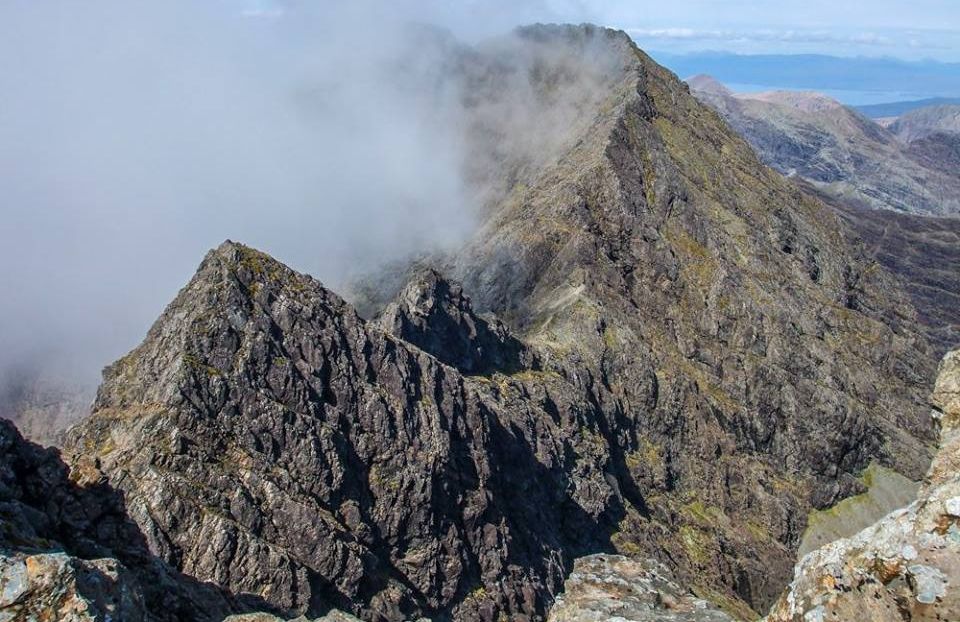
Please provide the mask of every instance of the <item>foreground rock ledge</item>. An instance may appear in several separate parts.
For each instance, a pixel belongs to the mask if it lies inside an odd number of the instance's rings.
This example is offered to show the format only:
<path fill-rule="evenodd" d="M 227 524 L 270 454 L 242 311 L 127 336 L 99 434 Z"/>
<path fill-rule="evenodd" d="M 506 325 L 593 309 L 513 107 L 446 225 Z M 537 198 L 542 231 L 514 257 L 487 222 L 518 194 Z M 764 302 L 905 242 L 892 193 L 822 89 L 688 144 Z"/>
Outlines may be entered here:
<path fill-rule="evenodd" d="M 548 622 L 603 622 L 607 621 L 638 622 L 734 622 L 733 618 L 707 602 L 694 596 L 677 584 L 667 568 L 654 560 L 635 561 L 622 556 L 598 554 L 577 560 L 573 572 L 565 583 L 565 593 L 558 598 L 548 618 Z"/>

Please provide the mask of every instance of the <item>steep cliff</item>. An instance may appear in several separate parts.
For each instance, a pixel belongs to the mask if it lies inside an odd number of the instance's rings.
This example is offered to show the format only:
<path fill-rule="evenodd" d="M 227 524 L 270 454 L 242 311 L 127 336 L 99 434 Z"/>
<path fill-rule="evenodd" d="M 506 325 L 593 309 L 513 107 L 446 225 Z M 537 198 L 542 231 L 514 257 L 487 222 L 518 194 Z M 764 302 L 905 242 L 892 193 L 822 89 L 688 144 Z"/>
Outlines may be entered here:
<path fill-rule="evenodd" d="M 765 619 L 769 622 L 806 622 L 810 620 L 869 620 L 881 622 L 952 620 L 960 618 L 960 592 L 956 589 L 960 578 L 960 424 L 960 350 L 944 357 L 932 399 L 934 415 L 941 425 L 941 445 L 916 501 L 907 507 L 894 512 L 851 538 L 839 540 L 809 554 L 798 564 L 793 582 Z"/>

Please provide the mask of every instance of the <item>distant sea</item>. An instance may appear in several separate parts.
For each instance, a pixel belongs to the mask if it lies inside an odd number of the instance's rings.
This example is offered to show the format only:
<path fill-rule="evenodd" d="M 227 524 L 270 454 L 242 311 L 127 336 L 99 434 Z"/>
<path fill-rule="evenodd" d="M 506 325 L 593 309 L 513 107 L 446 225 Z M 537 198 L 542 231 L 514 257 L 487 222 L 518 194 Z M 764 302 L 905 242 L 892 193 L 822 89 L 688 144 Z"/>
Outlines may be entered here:
<path fill-rule="evenodd" d="M 937 97 L 936 93 L 929 93 L 901 91 L 874 91 L 789 88 L 765 85 L 736 83 L 727 83 L 726 86 L 734 92 L 752 93 L 778 90 L 787 91 L 816 91 L 827 95 L 849 106 L 861 106 L 921 100 Z"/>

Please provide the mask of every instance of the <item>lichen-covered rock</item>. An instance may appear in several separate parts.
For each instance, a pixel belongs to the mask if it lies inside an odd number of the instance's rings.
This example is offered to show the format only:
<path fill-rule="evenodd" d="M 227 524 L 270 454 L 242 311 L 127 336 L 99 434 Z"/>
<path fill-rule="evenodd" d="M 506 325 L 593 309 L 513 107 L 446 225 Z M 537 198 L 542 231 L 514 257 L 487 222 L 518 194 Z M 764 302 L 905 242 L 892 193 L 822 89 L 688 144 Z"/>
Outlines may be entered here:
<path fill-rule="evenodd" d="M 101 622 L 105 620 L 114 620 L 126 622 L 143 622 L 152 618 L 147 614 L 137 583 L 120 563 L 113 559 L 82 560 L 60 552 L 33 555 L 17 554 L 8 555 L 0 554 L 0 621 L 27 620 L 56 620 L 62 622 Z"/>
<path fill-rule="evenodd" d="M 598 554 L 576 560 L 573 571 L 566 581 L 564 594 L 559 596 L 548 617 L 548 622 L 606 622 L 615 620 L 625 622 L 734 622 L 731 617 L 706 601 L 695 596 L 677 585 L 670 572 L 664 565 L 653 560 L 632 560 L 622 556 Z"/>
<path fill-rule="evenodd" d="M 894 512 L 851 538 L 838 540 L 807 555 L 798 564 L 795 577 L 788 590 L 775 605 L 765 620 L 769 622 L 803 622 L 835 620 L 870 620 L 875 622 L 952 620 L 960 619 L 960 471 L 956 468 L 960 454 L 956 436 L 960 425 L 960 350 L 945 356 L 933 396 L 934 411 L 942 425 L 942 446 L 926 479 L 918 500 L 906 508 Z"/>

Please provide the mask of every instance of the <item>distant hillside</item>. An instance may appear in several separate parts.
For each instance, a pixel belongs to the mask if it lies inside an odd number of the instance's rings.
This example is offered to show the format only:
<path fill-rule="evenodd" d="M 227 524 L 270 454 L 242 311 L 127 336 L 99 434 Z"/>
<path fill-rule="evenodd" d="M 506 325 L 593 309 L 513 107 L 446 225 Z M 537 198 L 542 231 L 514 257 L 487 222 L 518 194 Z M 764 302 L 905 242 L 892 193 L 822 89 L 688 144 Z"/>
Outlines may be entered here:
<path fill-rule="evenodd" d="M 921 323 L 931 340 L 942 351 L 960 344 L 960 238 L 960 217 L 931 217 L 931 213 L 949 213 L 943 206 L 952 206 L 954 216 L 960 195 L 960 134 L 937 130 L 909 143 L 836 101 L 817 93 L 778 92 L 738 95 L 710 76 L 699 75 L 687 81 L 696 97 L 712 106 L 749 141 L 765 162 L 797 180 L 833 208 L 864 241 L 871 257 L 900 278 L 919 311 Z M 950 112 L 933 108 L 905 115 L 903 127 L 905 133 L 919 133 L 921 127 L 939 130 L 952 125 Z"/>
<path fill-rule="evenodd" d="M 960 134 L 960 105 L 939 105 L 913 110 L 903 115 L 889 127 L 890 131 L 903 141 L 910 142 L 940 133 L 951 134 Z"/>
<path fill-rule="evenodd" d="M 730 125 L 749 141 L 764 162 L 788 176 L 798 176 L 813 184 L 824 193 L 844 201 L 854 200 L 863 205 L 907 213 L 934 215 L 960 215 L 960 175 L 955 168 L 942 164 L 940 160 L 953 161 L 954 144 L 940 140 L 929 145 L 908 145 L 888 130 L 830 97 L 814 92 L 778 91 L 763 93 L 732 93 L 716 80 L 700 75 L 689 82 L 693 94 L 720 113 Z M 918 119 L 931 126 L 936 115 L 921 115 Z"/>
<path fill-rule="evenodd" d="M 931 106 L 950 105 L 960 105 L 960 97 L 938 97 L 926 99 L 908 101 L 904 101 L 870 105 L 854 106 L 857 111 L 866 116 L 875 119 L 894 117 L 898 117 L 910 111 Z"/>

